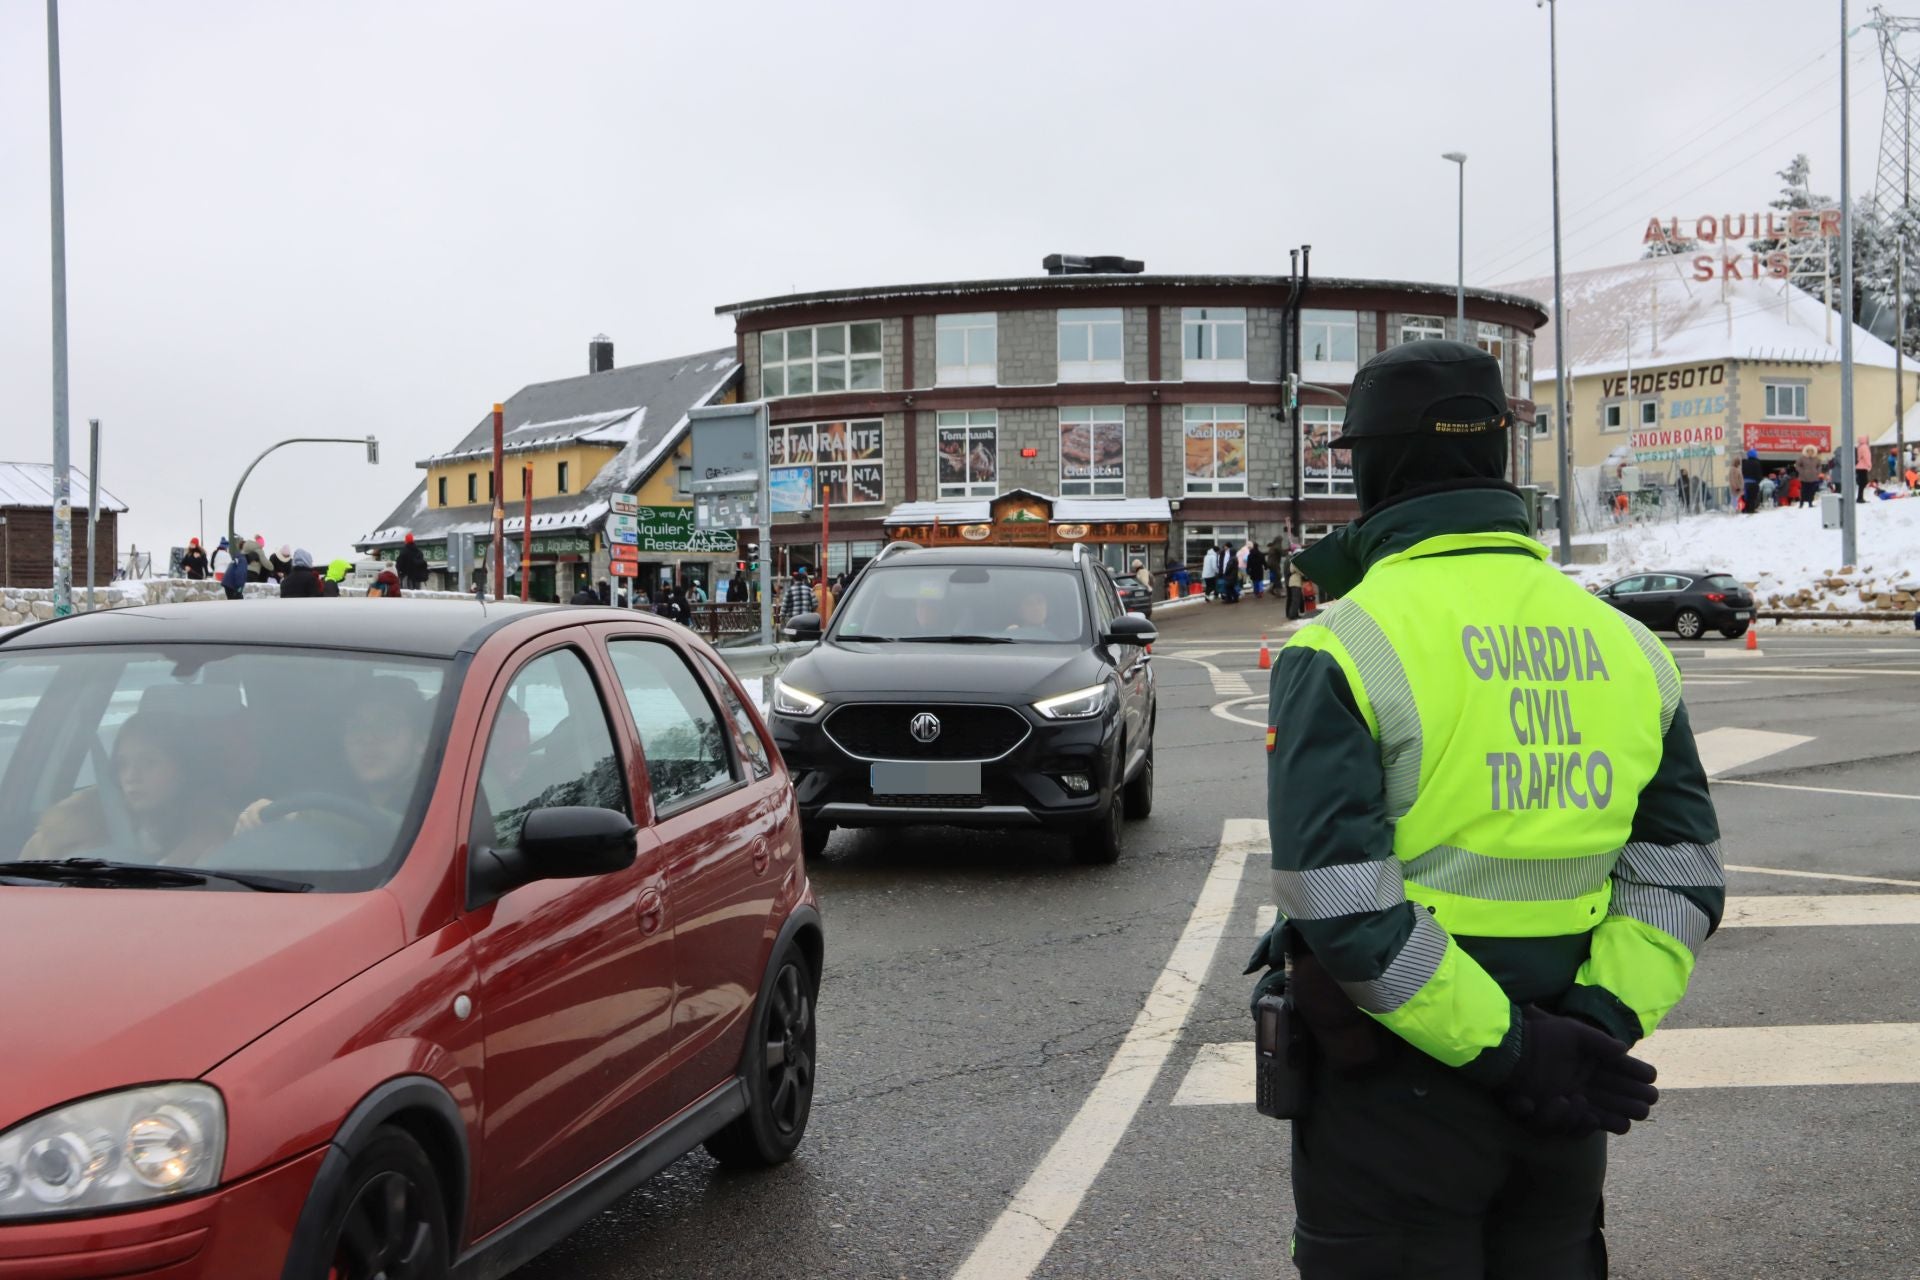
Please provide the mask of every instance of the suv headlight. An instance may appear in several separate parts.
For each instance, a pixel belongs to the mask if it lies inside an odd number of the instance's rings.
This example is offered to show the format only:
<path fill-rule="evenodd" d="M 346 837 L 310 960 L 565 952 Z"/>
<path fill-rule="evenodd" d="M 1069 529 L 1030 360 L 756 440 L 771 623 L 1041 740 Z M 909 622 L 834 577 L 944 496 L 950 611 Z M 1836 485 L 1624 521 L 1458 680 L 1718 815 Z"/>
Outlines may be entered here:
<path fill-rule="evenodd" d="M 789 685 L 782 679 L 776 678 L 774 685 L 773 710 L 778 714 L 801 718 L 809 717 L 824 705 L 824 699 Z"/>
<path fill-rule="evenodd" d="M 1107 706 L 1112 686 L 1105 683 L 1046 698 L 1032 704 L 1034 710 L 1048 719 L 1064 720 L 1093 718 L 1103 713 Z"/>
<path fill-rule="evenodd" d="M 218 1182 L 224 1154 L 225 1128 L 224 1102 L 211 1085 L 183 1082 L 148 1086 L 93 1098 L 47 1112 L 0 1133 L 0 1221 L 114 1208 L 187 1195 L 211 1189 Z"/>

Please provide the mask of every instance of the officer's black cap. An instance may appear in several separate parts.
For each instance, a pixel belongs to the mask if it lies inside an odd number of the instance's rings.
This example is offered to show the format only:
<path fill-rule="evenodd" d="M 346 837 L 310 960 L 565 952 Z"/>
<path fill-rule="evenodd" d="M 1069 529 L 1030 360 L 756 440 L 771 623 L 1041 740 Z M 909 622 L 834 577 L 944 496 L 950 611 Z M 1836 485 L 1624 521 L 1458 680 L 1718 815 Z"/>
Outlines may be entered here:
<path fill-rule="evenodd" d="M 1399 344 L 1364 363 L 1356 374 L 1340 437 L 1331 444 L 1343 448 L 1360 439 L 1415 435 L 1468 435 L 1504 431 L 1510 421 L 1500 362 L 1475 345 L 1449 340 L 1428 340 Z"/>

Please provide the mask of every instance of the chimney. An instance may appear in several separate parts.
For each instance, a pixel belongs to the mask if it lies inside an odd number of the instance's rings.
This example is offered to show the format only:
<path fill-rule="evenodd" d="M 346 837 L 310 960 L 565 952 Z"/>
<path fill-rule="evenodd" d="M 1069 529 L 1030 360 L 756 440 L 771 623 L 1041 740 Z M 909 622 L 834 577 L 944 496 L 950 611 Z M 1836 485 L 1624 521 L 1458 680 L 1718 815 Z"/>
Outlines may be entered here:
<path fill-rule="evenodd" d="M 1144 271 L 1144 262 L 1117 255 L 1082 256 L 1055 253 L 1043 258 L 1042 268 L 1050 275 L 1103 274 L 1136 274 Z"/>
<path fill-rule="evenodd" d="M 604 334 L 599 334 L 591 338 L 589 344 L 589 374 L 608 372 L 614 367 L 614 352 L 612 340 Z"/>

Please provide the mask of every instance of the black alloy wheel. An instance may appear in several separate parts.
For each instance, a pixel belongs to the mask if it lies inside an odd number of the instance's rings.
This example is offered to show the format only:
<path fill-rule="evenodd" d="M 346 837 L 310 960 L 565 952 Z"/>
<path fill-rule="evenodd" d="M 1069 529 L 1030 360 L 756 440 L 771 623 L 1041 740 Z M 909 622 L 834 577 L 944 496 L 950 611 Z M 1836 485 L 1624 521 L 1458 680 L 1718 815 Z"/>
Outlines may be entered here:
<path fill-rule="evenodd" d="M 743 1070 L 749 1094 L 747 1111 L 706 1142 L 706 1149 L 720 1164 L 737 1167 L 765 1167 L 782 1163 L 792 1155 L 804 1135 L 810 1113 L 815 1081 L 816 1023 L 814 1008 L 816 989 L 806 958 L 790 944 L 762 1007 L 755 1034 L 750 1038 Z"/>
<path fill-rule="evenodd" d="M 801 825 L 802 848 L 803 856 L 807 859 L 817 859 L 823 855 L 833 830 L 831 826 L 822 823 L 803 821 Z"/>
<path fill-rule="evenodd" d="M 449 1274 L 449 1250 L 445 1207 L 433 1165 L 415 1140 L 400 1129 L 382 1129 L 350 1165 L 339 1205 L 327 1235 L 329 1264 L 325 1280 L 441 1280 Z"/>
<path fill-rule="evenodd" d="M 1704 629 L 1703 619 L 1699 613 L 1692 609 L 1682 609 L 1675 618 L 1674 628 L 1677 635 L 1684 639 L 1691 640 L 1699 638 L 1702 634 Z"/>

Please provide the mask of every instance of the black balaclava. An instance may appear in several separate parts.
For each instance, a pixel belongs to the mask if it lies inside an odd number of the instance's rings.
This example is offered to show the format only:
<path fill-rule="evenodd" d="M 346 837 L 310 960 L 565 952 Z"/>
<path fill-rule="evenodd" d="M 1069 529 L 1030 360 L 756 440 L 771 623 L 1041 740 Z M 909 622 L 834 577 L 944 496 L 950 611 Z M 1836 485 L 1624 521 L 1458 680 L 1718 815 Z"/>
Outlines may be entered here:
<path fill-rule="evenodd" d="M 1499 429 L 1475 434 L 1449 435 L 1425 434 L 1359 438 L 1351 443 L 1352 467 L 1360 514 L 1363 520 L 1383 505 L 1426 492 L 1504 483 L 1507 459 L 1507 433 Z"/>

